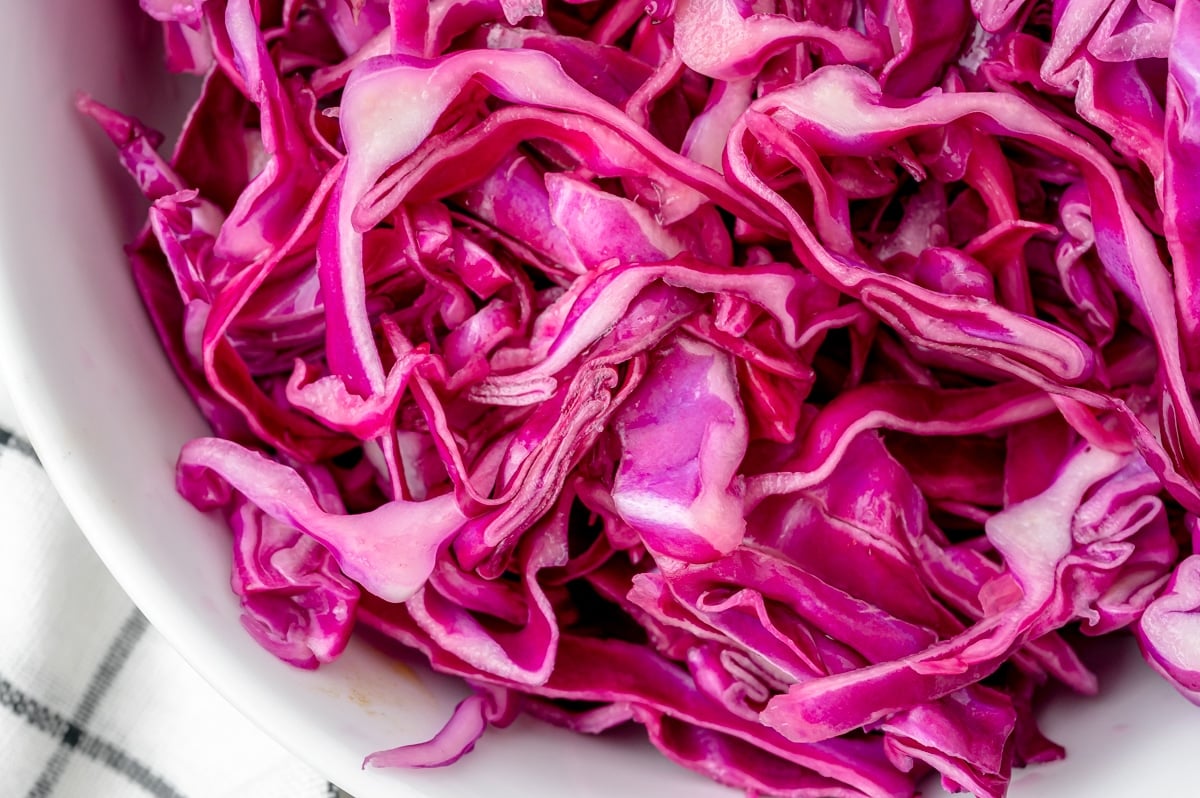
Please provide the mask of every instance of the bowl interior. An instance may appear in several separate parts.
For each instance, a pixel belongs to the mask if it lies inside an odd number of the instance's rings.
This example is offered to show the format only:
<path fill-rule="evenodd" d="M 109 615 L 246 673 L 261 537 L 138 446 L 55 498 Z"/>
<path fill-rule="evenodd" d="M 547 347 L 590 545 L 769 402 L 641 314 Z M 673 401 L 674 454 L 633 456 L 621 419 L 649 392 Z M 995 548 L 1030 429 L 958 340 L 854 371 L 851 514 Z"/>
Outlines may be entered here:
<path fill-rule="evenodd" d="M 9 4 L 0 36 L 8 67 L 0 73 L 7 113 L 0 163 L 0 357 L 8 384 L 52 479 L 98 553 L 135 602 L 190 663 L 237 707 L 287 747 L 359 798 L 502 796 L 727 796 L 732 793 L 678 768 L 655 753 L 637 731 L 586 739 L 527 720 L 486 736 L 476 751 L 451 769 L 438 771 L 362 771 L 365 753 L 429 737 L 464 693 L 460 685 L 432 674 L 413 660 L 397 659 L 357 640 L 337 663 L 312 673 L 292 669 L 258 648 L 239 626 L 237 602 L 228 588 L 229 536 L 219 520 L 198 514 L 175 494 L 173 465 L 181 443 L 207 430 L 164 360 L 128 277 L 122 248 L 136 232 L 143 207 L 104 139 L 73 111 L 73 94 L 80 89 L 168 131 L 176 127 L 197 82 L 164 77 L 158 63 L 157 29 L 130 0 L 47 0 Z M 1074 749 L 1068 762 L 1017 776 L 1013 796 L 1110 795 L 1123 777 L 1132 789 L 1151 782 L 1166 794 L 1187 794 L 1198 771 L 1196 758 L 1183 753 L 1200 745 L 1200 715 L 1138 663 L 1128 643 L 1101 648 L 1112 694 L 1107 702 L 1057 702 L 1047 720 L 1052 735 Z"/>

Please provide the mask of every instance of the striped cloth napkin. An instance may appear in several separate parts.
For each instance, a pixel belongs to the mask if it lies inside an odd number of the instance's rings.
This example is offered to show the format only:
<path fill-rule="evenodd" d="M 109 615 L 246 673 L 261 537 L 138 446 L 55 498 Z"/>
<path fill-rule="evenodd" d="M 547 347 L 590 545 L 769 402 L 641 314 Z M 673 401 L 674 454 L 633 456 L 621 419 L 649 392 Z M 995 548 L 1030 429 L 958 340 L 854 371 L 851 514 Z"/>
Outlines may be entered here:
<path fill-rule="evenodd" d="M 0 797 L 11 798 L 339 798 L 338 789 L 295 758 L 248 721 L 203 681 L 149 624 L 102 565 L 58 499 L 16 417 L 9 398 L 0 385 L 0 640 Z"/>

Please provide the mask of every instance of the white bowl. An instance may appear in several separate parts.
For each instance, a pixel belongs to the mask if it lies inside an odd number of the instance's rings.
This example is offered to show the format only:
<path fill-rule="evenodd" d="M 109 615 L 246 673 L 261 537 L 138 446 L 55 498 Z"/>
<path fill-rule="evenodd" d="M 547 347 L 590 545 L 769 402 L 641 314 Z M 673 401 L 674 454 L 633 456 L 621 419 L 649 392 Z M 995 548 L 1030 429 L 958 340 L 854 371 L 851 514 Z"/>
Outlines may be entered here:
<path fill-rule="evenodd" d="M 229 536 L 219 522 L 196 512 L 174 493 L 173 466 L 180 444 L 206 429 L 167 366 L 130 282 L 122 248 L 137 228 L 142 207 L 104 138 L 73 112 L 73 95 L 79 89 L 170 130 L 195 84 L 164 78 L 156 60 L 157 29 L 138 14 L 134 0 L 7 2 L 0 31 L 5 62 L 0 81 L 6 119 L 0 133 L 0 366 L 48 472 L 99 555 L 144 613 L 193 666 L 238 708 L 301 758 L 360 798 L 487 796 L 640 796 L 705 798 L 734 794 L 668 763 L 636 733 L 583 738 L 525 719 L 507 730 L 489 732 L 476 751 L 450 769 L 430 771 L 362 771 L 365 753 L 428 737 L 439 728 L 464 690 L 454 683 L 356 641 L 338 662 L 312 673 L 292 669 L 259 648 L 240 628 L 237 603 L 228 588 Z M 1200 770 L 1200 713 L 1153 675 L 1127 643 L 1101 646 L 1105 695 L 1099 701 L 1061 700 L 1045 716 L 1045 730 L 1070 749 L 1067 761 L 1017 774 L 1013 798 L 1194 793 Z"/>

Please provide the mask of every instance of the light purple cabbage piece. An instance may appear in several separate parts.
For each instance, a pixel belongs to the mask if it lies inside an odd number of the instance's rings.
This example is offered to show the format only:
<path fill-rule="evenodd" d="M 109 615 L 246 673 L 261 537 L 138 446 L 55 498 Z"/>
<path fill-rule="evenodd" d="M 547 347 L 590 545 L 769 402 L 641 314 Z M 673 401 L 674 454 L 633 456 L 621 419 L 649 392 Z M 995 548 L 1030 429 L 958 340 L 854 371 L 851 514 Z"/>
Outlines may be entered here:
<path fill-rule="evenodd" d="M 130 251 L 132 274 L 169 360 L 214 431 L 181 451 L 176 482 L 196 507 L 224 514 L 232 534 L 232 580 L 249 634 L 284 661 L 307 669 L 335 659 L 361 622 L 473 688 L 433 739 L 368 755 L 367 766 L 448 766 L 522 712 L 584 734 L 637 723 L 668 759 L 753 795 L 911 797 L 931 775 L 951 790 L 1001 797 L 1015 768 L 1064 756 L 1036 727 L 1042 688 L 1053 681 L 1087 695 L 1099 689 L 1073 641 L 1132 629 L 1150 665 L 1199 704 L 1200 423 L 1192 397 L 1198 350 L 1200 15 L 1195 0 L 710 0 L 567 2 L 556 0 L 142 0 L 142 8 L 163 27 L 167 67 L 204 75 L 200 96 L 170 156 L 159 154 L 160 134 L 86 96 L 77 105 L 102 128 L 149 203 L 146 225 Z"/>

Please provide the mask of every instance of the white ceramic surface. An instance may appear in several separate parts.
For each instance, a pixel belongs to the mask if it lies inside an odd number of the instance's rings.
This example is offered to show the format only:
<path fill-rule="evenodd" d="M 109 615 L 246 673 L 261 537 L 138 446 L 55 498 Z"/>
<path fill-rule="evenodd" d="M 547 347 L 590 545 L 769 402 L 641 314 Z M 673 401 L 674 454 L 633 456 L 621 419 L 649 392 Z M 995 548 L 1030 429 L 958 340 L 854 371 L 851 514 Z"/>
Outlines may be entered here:
<path fill-rule="evenodd" d="M 609 796 L 716 798 L 733 795 L 664 761 L 635 732 L 599 739 L 575 737 L 528 720 L 487 736 L 475 752 L 450 770 L 415 772 L 361 771 L 361 759 L 369 751 L 427 737 L 442 723 L 462 689 L 356 642 L 341 661 L 314 673 L 292 670 L 259 649 L 242 631 L 228 583 L 228 537 L 217 521 L 196 514 L 173 491 L 173 464 L 180 443 L 205 429 L 163 360 L 126 275 L 122 247 L 136 229 L 139 204 L 102 138 L 73 113 L 72 98 L 78 88 L 167 127 L 177 117 L 192 84 L 163 81 L 155 60 L 156 29 L 137 17 L 135 0 L 3 0 L 0 21 L 0 97 L 5 111 L 0 133 L 0 364 L 47 469 L 73 514 L 109 568 L 144 612 L 205 678 L 266 731 L 359 798 Z M 1101 647 L 1106 694 L 1100 702 L 1058 701 L 1046 716 L 1046 729 L 1072 750 L 1068 761 L 1016 776 L 1013 798 L 1197 794 L 1200 772 L 1200 714 L 1141 665 L 1130 645 Z"/>

